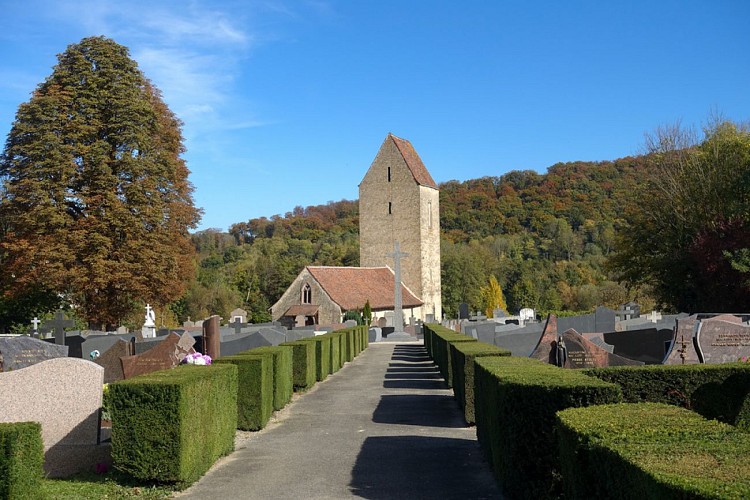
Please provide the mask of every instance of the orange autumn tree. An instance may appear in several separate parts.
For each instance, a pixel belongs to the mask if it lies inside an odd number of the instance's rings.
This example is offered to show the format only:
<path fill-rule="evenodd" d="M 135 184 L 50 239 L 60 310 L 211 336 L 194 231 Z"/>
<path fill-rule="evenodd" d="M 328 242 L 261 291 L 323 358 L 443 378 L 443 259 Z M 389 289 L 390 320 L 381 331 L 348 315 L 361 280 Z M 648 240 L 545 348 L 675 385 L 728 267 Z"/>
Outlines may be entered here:
<path fill-rule="evenodd" d="M 168 109 L 159 92 L 137 67 L 126 48 L 105 37 L 91 37 L 70 46 L 60 55 L 51 75 L 35 89 L 30 100 L 20 105 L 0 161 L 3 196 L 0 200 L 0 219 L 4 223 L 0 237 L 0 259 L 4 268 L 2 287 L 6 298 L 16 298 L 41 288 L 74 304 L 91 325 L 115 325 L 144 302 L 161 306 L 180 297 L 193 274 L 193 249 L 188 231 L 200 220 L 200 210 L 194 206 L 188 168 L 181 156 L 184 150 L 179 119 Z"/>

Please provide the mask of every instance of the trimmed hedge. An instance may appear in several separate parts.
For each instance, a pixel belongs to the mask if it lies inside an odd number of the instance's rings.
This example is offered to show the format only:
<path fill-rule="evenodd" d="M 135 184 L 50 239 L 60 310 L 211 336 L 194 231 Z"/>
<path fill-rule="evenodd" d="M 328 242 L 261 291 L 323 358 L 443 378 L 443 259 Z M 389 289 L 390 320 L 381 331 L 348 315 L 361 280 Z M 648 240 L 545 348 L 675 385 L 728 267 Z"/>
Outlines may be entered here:
<path fill-rule="evenodd" d="M 218 364 L 227 364 L 236 365 L 238 372 L 237 401 L 236 413 L 237 417 L 236 429 L 253 431 L 263 429 L 268 422 L 272 413 L 274 396 L 273 357 L 270 353 L 260 353 L 254 355 L 248 354 L 220 357 L 214 362 Z"/>
<path fill-rule="evenodd" d="M 429 324 L 425 330 L 429 329 L 431 332 L 430 337 L 432 345 L 432 356 L 449 388 L 453 387 L 453 371 L 451 365 L 450 343 L 459 342 L 478 342 L 477 339 L 456 332 L 440 325 Z"/>
<path fill-rule="evenodd" d="M 264 354 L 271 354 L 273 361 L 273 406 L 274 410 L 282 410 L 291 399 L 293 389 L 292 347 L 287 346 L 266 346 L 252 349 L 238 353 L 238 356 Z"/>
<path fill-rule="evenodd" d="M 750 498 L 750 436 L 729 425 L 713 420 L 708 420 L 689 410 L 659 403 L 625 403 L 564 410 L 558 413 L 558 439 L 566 498 L 648 498 L 671 499 L 698 498 Z"/>
<path fill-rule="evenodd" d="M 679 365 L 650 365 L 639 367 L 620 367 L 588 369 L 583 373 L 620 385 L 625 402 L 659 402 L 688 408 L 709 419 L 716 419 L 750 432 L 750 364 L 745 363 Z"/>
<path fill-rule="evenodd" d="M 299 341 L 312 342 L 315 346 L 315 359 L 316 367 L 315 372 L 317 381 L 323 381 L 330 374 L 331 338 L 323 335 L 302 339 Z"/>
<path fill-rule="evenodd" d="M 455 397 L 464 412 L 466 422 L 472 425 L 475 421 L 474 368 L 474 358 L 485 356 L 511 356 L 511 352 L 493 345 L 480 342 L 450 342 L 453 388 Z"/>
<path fill-rule="evenodd" d="M 329 374 L 335 373 L 341 369 L 342 365 L 342 353 L 341 344 L 342 334 L 339 332 L 330 332 L 323 335 L 322 337 L 327 337 L 330 341 L 330 347 L 329 370 Z"/>
<path fill-rule="evenodd" d="M 43 467 L 44 461 L 44 449 L 41 424 L 37 422 L 20 422 L 16 423 L 0 423 L 0 499 L 35 499 L 40 498 L 41 481 L 44 475 Z"/>
<path fill-rule="evenodd" d="M 109 385 L 109 399 L 112 422 L 112 455 L 114 467 L 140 480 L 175 483 L 182 488 L 199 479 L 218 458 L 233 451 L 237 421 L 238 367 L 217 364 L 209 366 L 181 366 L 174 369 L 159 371 L 116 382 Z"/>
<path fill-rule="evenodd" d="M 475 359 L 476 426 L 479 443 L 486 454 L 502 487 L 511 498 L 546 498 L 555 496 L 559 487 L 559 467 L 553 432 L 556 412 L 566 408 L 622 401 L 620 387 L 588 376 L 578 371 L 562 369 L 530 358 L 494 356 Z"/>
<path fill-rule="evenodd" d="M 315 360 L 315 344 L 310 342 L 296 341 L 279 344 L 282 346 L 290 346 L 292 349 L 292 371 L 293 387 L 295 391 L 309 389 L 315 384 L 316 380 L 315 369 L 316 365 Z"/>

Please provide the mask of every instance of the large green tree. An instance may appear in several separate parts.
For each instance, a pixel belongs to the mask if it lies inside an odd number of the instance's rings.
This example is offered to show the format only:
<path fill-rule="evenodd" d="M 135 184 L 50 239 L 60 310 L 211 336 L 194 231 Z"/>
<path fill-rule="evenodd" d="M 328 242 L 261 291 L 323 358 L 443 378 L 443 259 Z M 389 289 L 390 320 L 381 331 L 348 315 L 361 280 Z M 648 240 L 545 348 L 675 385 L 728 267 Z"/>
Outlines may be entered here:
<path fill-rule="evenodd" d="M 743 266 L 743 260 L 750 247 L 750 131 L 744 125 L 714 118 L 704 131 L 704 137 L 698 140 L 693 133 L 678 126 L 663 127 L 647 139 L 650 154 L 649 187 L 641 192 L 634 205 L 630 226 L 622 232 L 618 252 L 611 263 L 630 284 L 651 284 L 658 300 L 671 309 L 690 312 L 707 311 L 717 312 L 744 311 L 750 306 L 747 268 Z"/>
<path fill-rule="evenodd" d="M 130 58 L 128 49 L 105 37 L 91 37 L 68 47 L 47 79 L 37 87 L 29 101 L 20 105 L 0 160 L 0 172 L 4 191 L 0 206 L 3 289 L 6 297 L 18 297 L 42 289 L 70 300 L 91 324 L 115 325 L 143 301 L 161 305 L 180 297 L 193 273 L 193 248 L 187 231 L 199 222 L 200 211 L 194 207 L 182 141 L 181 123 L 162 100 L 161 95 Z"/>

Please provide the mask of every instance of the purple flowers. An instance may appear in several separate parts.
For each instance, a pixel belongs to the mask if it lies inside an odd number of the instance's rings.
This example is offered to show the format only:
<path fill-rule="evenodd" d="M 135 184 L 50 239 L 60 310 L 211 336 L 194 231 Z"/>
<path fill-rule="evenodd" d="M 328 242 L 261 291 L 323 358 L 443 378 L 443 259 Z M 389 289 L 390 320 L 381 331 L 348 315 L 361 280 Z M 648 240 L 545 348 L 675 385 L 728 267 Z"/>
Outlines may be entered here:
<path fill-rule="evenodd" d="M 195 353 L 191 353 L 185 356 L 185 357 L 182 361 L 183 364 L 206 365 L 212 365 L 212 358 L 208 355 L 204 355 L 200 353 L 196 352 Z"/>

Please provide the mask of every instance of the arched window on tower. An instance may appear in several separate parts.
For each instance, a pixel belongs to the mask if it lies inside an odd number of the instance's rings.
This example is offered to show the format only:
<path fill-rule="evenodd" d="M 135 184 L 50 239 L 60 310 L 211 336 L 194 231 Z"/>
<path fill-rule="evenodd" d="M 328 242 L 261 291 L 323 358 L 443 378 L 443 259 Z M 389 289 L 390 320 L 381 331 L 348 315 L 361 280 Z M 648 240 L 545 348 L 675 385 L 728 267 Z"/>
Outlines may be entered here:
<path fill-rule="evenodd" d="M 311 304 L 312 302 L 312 291 L 310 285 L 306 283 L 303 287 L 302 290 L 302 298 L 301 302 L 304 304 Z"/>

